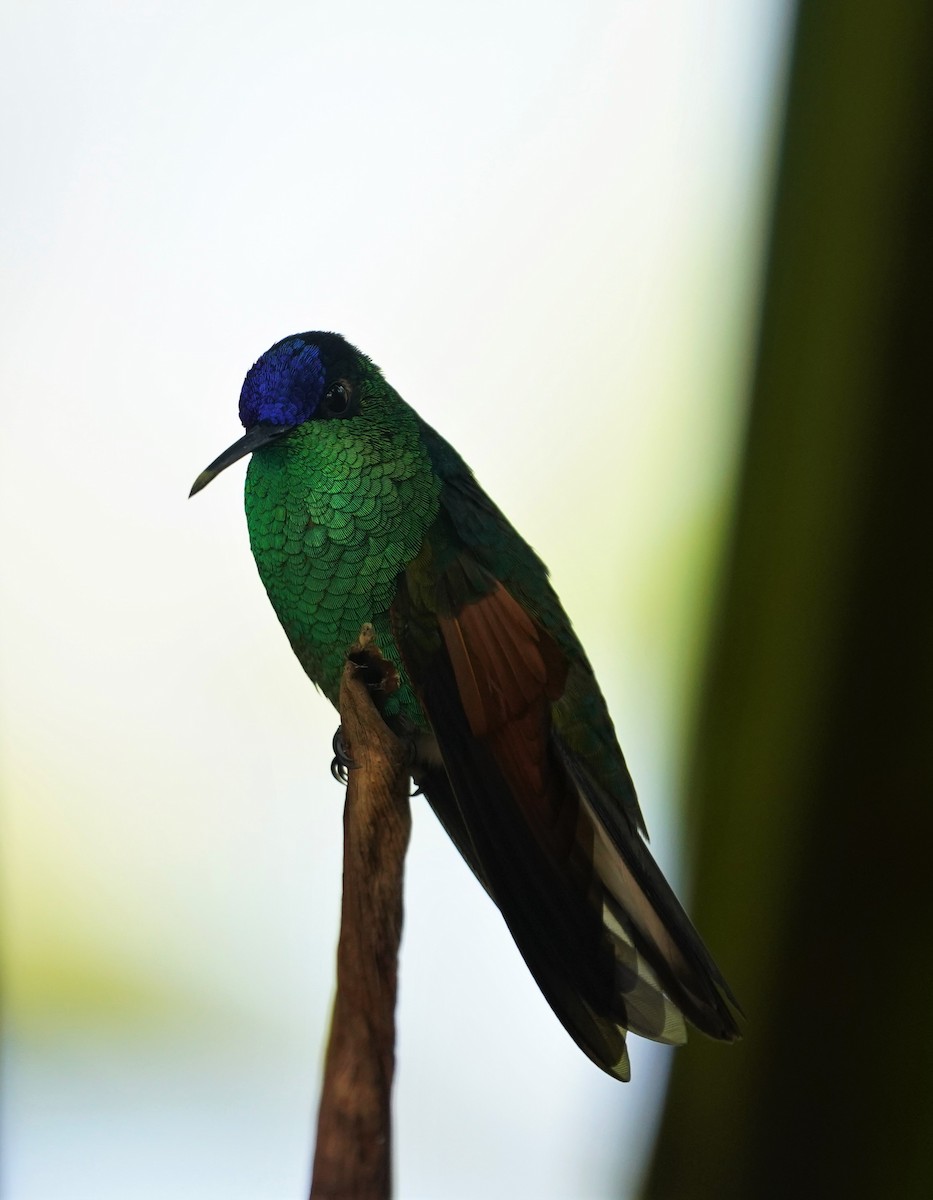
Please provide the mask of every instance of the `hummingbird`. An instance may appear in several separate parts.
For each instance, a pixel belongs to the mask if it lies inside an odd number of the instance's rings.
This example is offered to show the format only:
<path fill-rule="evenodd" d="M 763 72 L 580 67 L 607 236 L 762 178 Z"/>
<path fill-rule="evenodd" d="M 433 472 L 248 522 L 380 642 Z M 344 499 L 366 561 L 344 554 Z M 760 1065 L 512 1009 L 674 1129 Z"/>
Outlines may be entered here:
<path fill-rule="evenodd" d="M 383 701 L 382 717 L 409 748 L 412 776 L 459 851 L 498 908 L 539 989 L 577 1045 L 603 1070 L 624 1082 L 631 1077 L 626 1032 L 672 1045 L 686 1041 L 686 1021 L 716 1040 L 739 1038 L 736 999 L 646 846 L 647 833 L 632 780 L 592 668 L 539 558 L 482 488 L 460 455 L 402 399 L 371 360 L 335 332 L 306 332 L 283 338 L 263 354 L 247 372 L 238 403 L 244 434 L 197 477 L 191 495 L 247 454 L 245 505 L 251 548 L 267 594 L 302 668 L 336 708 L 346 651 L 365 623 L 373 626 L 381 652 L 397 671 L 399 687 Z"/>

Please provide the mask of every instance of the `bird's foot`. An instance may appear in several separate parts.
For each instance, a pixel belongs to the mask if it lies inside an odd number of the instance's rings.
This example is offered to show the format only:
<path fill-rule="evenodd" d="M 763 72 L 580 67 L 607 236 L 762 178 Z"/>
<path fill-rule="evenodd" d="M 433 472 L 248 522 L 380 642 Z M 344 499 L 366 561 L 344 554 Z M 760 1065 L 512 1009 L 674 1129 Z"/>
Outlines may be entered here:
<path fill-rule="evenodd" d="M 332 746 L 335 754 L 330 767 L 332 776 L 340 783 L 347 785 L 350 771 L 358 766 L 349 756 L 343 734 L 342 726 L 338 725 L 332 740 Z"/>
<path fill-rule="evenodd" d="M 361 629 L 358 641 L 347 650 L 347 657 L 356 669 L 358 677 L 367 689 L 373 702 L 381 713 L 384 707 L 386 698 L 398 690 L 399 684 L 397 669 L 391 662 L 383 657 L 377 645 L 374 628 L 371 624 L 364 624 Z"/>

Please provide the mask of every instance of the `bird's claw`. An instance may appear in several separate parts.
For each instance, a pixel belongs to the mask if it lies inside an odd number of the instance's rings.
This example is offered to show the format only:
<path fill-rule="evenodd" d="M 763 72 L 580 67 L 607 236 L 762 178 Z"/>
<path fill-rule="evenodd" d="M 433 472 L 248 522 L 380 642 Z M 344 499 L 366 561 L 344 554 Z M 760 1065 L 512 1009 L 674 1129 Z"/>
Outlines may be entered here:
<path fill-rule="evenodd" d="M 411 798 L 424 794 L 422 784 L 417 777 L 420 773 L 418 764 L 417 743 L 416 738 L 409 729 L 406 736 L 402 734 L 402 740 L 405 751 L 410 780 L 414 787 L 409 794 Z"/>
<path fill-rule="evenodd" d="M 349 757 L 343 735 L 342 726 L 338 725 L 332 740 L 332 745 L 334 752 L 334 758 L 331 763 L 330 768 L 332 776 L 346 787 L 349 777 L 349 771 L 356 768 L 357 764 Z"/>

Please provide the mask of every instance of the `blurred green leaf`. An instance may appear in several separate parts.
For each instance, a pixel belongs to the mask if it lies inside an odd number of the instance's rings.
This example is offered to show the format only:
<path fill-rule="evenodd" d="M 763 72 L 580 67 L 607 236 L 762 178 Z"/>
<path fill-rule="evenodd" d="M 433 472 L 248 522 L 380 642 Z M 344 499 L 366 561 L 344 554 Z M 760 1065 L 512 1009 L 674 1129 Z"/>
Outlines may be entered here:
<path fill-rule="evenodd" d="M 696 1039 L 678 1056 L 646 1196 L 664 1200 L 736 1200 L 772 1196 L 927 1197 L 933 1188 L 933 1050 L 925 1028 L 933 979 L 933 891 L 928 884 L 933 789 L 932 582 L 928 512 L 931 471 L 927 412 L 933 374 L 933 71 L 933 6 L 902 0 L 884 5 L 803 0 L 798 11 L 758 354 L 742 473 L 702 697 L 689 790 L 695 808 L 696 892 L 692 910 L 749 1015 L 744 1042 L 731 1049 Z"/>

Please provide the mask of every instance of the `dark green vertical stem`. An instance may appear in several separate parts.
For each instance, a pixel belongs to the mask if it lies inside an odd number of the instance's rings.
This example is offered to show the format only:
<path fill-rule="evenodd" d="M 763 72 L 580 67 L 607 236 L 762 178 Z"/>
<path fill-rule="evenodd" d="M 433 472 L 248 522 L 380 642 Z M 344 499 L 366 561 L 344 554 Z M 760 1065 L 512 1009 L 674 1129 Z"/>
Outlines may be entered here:
<path fill-rule="evenodd" d="M 933 364 L 933 5 L 916 0 L 880 3 L 803 0 L 798 12 L 757 360 L 735 517 L 709 656 L 689 786 L 696 822 L 696 893 L 692 911 L 748 1013 L 745 1041 L 730 1049 L 697 1039 L 678 1056 L 646 1196 L 661 1200 L 820 1196 L 919 1198 L 933 1195 L 933 1040 L 926 1026 L 933 1015 L 933 537 L 931 531 Z"/>

